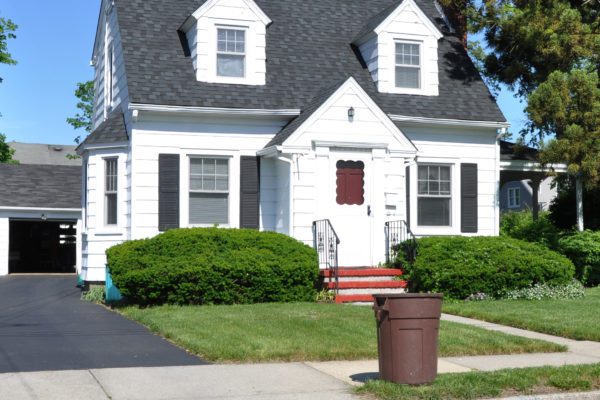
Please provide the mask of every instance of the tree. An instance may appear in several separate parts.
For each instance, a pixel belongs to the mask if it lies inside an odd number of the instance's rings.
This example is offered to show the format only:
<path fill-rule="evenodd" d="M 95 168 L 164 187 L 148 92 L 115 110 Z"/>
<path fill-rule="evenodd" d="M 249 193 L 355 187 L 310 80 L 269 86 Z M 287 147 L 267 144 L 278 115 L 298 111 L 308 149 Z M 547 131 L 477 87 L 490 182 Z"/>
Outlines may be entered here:
<path fill-rule="evenodd" d="M 16 164 L 19 162 L 17 161 L 12 159 L 13 153 L 14 155 L 15 150 L 9 146 L 6 142 L 6 136 L 2 134 L 0 134 L 0 163 L 7 163 Z"/>
<path fill-rule="evenodd" d="M 542 83 L 530 96 L 526 112 L 533 126 L 539 130 L 541 136 L 555 134 L 556 137 L 543 146 L 540 156 L 542 163 L 566 163 L 569 173 L 576 178 L 576 189 L 577 223 L 579 230 L 583 230 L 584 226 L 583 217 L 583 184 L 588 189 L 600 188 L 600 90 L 598 72 L 593 70 L 576 69 L 570 72 L 564 72 L 556 71 L 551 73 L 547 81 Z"/>
<path fill-rule="evenodd" d="M 84 128 L 87 133 L 90 133 L 92 129 L 93 103 L 94 99 L 94 82 L 92 81 L 82 82 L 78 83 L 75 91 L 75 95 L 79 100 L 76 107 L 82 112 L 76 114 L 75 117 L 67 118 L 67 122 L 76 129 Z M 74 141 L 79 144 L 82 136 L 77 136 Z"/>
<path fill-rule="evenodd" d="M 5 64 L 12 65 L 16 64 L 16 60 L 13 59 L 11 55 L 8 51 L 8 40 L 16 38 L 15 32 L 18 26 L 9 19 L 7 19 L 0 17 L 0 63 Z M 2 78 L 0 76 L 0 82 L 2 82 Z"/>

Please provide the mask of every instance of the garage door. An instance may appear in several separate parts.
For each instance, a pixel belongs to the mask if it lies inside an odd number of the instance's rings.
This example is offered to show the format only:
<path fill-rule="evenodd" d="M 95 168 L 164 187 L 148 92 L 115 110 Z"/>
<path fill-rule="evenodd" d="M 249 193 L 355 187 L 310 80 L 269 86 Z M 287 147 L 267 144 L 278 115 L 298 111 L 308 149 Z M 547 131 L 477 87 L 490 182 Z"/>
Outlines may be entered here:
<path fill-rule="evenodd" d="M 53 221 L 31 220 L 10 220 L 9 225 L 9 273 L 75 273 L 76 257 L 76 221 Z"/>

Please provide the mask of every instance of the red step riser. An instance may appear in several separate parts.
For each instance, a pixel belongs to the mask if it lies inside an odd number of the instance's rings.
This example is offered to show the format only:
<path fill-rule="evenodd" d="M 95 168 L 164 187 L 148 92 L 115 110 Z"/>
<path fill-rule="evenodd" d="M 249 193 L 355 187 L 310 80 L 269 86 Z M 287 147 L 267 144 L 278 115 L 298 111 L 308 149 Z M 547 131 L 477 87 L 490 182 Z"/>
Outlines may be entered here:
<path fill-rule="evenodd" d="M 340 295 L 336 296 L 335 303 L 340 304 L 348 302 L 374 302 L 372 295 L 366 294 L 367 295 L 363 294 L 359 295 Z"/>
<path fill-rule="evenodd" d="M 373 268 L 363 269 L 343 269 L 339 268 L 338 271 L 338 277 L 355 277 L 378 276 L 389 276 L 393 277 L 402 275 L 402 271 L 398 269 Z M 331 271 L 327 270 L 323 270 L 319 272 L 323 277 L 328 277 L 331 275 Z"/>
<path fill-rule="evenodd" d="M 338 289 L 358 289 L 381 288 L 405 288 L 407 285 L 406 281 L 362 281 L 340 282 L 338 284 Z M 329 289 L 335 288 L 335 282 L 328 282 L 324 285 Z"/>

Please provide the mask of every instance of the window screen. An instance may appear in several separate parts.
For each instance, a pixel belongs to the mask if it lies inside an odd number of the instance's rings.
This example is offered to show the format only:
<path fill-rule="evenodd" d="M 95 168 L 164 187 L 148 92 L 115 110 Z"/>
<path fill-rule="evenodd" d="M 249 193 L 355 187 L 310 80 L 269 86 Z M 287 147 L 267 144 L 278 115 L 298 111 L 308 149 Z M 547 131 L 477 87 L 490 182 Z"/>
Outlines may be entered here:
<path fill-rule="evenodd" d="M 190 159 L 190 186 L 189 209 L 189 220 L 190 224 L 229 224 L 229 160 L 220 158 L 197 158 L 195 157 Z"/>
<path fill-rule="evenodd" d="M 420 79 L 420 44 L 408 43 L 397 42 L 395 48 L 396 53 L 395 56 L 396 87 L 403 88 L 420 88 L 421 84 Z"/>
<path fill-rule="evenodd" d="M 117 202 L 118 180 L 118 169 L 117 158 L 109 158 L 105 160 L 105 225 L 117 225 Z"/>
<path fill-rule="evenodd" d="M 217 31 L 217 75 L 227 77 L 245 77 L 245 31 L 237 29 L 225 29 L 219 28 Z"/>
<path fill-rule="evenodd" d="M 423 226 L 450 226 L 451 222 L 451 166 L 427 165 L 418 165 L 418 179 L 417 186 L 418 199 L 417 203 L 418 213 L 418 225 Z"/>

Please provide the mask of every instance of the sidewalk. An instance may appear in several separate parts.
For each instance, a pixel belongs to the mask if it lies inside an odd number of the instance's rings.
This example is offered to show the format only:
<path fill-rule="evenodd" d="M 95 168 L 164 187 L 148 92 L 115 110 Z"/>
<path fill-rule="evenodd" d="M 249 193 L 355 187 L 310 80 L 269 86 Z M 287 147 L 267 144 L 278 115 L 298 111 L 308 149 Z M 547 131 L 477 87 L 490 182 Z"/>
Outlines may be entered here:
<path fill-rule="evenodd" d="M 219 399 L 312 400 L 336 400 L 357 399 L 351 392 L 351 385 L 357 385 L 378 375 L 378 360 L 355 361 L 228 365 L 111 369 L 0 374 L 0 399 L 18 399 L 155 400 Z M 481 371 L 549 365 L 558 366 L 570 364 L 600 363 L 600 343 L 567 339 L 450 315 L 443 315 L 443 319 L 524 337 L 540 339 L 566 345 L 569 351 L 562 353 L 462 357 L 439 358 L 438 373 Z M 589 399 L 600 398 L 600 391 L 591 393 L 518 397 L 512 399 Z"/>

